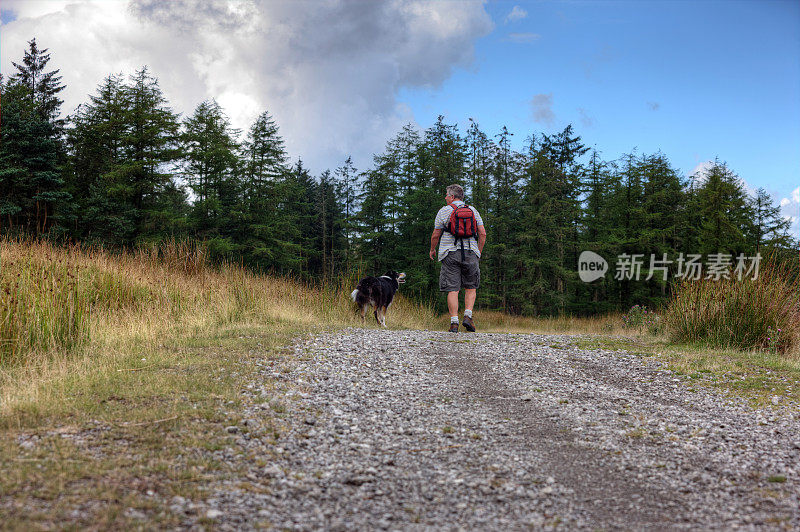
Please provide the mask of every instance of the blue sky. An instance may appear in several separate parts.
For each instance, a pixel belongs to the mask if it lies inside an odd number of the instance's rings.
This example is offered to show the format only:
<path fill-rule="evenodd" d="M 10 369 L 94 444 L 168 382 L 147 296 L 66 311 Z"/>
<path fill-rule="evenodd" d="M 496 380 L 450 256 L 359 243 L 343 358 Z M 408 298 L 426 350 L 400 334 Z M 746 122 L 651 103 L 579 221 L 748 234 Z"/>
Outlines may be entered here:
<path fill-rule="evenodd" d="M 554 132 L 571 123 L 587 144 L 600 150 L 606 158 L 614 158 L 635 148 L 647 154 L 660 149 L 678 169 L 688 175 L 701 163 L 719 157 L 753 188 L 765 187 L 776 201 L 791 199 L 792 192 L 800 185 L 800 2 L 778 1 L 675 1 L 663 2 L 489 2 L 486 7 L 496 25 L 492 32 L 476 41 L 474 64 L 458 70 L 439 87 L 404 88 L 398 98 L 410 106 L 418 123 L 428 125 L 441 113 L 464 129 L 469 117 L 475 118 L 486 132 L 497 133 L 504 124 L 514 133 L 517 148 L 531 132 Z"/>

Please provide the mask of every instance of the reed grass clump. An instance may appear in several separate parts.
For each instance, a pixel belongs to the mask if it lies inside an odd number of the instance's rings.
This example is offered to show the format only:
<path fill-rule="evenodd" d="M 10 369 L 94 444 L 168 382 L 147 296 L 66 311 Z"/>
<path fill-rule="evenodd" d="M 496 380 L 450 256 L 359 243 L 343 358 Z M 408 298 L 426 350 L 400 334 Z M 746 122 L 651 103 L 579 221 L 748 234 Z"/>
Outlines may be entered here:
<path fill-rule="evenodd" d="M 757 349 L 784 354 L 795 351 L 800 344 L 800 291 L 796 276 L 789 267 L 768 258 L 762 262 L 758 276 L 744 276 L 741 280 L 735 275 L 718 280 L 704 279 L 693 281 L 685 281 L 677 287 L 676 294 L 668 305 L 664 314 L 666 329 L 674 340 L 724 348 Z"/>
<path fill-rule="evenodd" d="M 52 254 L 39 250 L 30 249 L 28 253 L 3 258 L 0 267 L 0 366 L 20 363 L 28 352 L 51 352 L 68 353 L 85 342 L 89 334 L 89 300 L 85 292 L 80 289 L 76 264 L 62 255 Z"/>

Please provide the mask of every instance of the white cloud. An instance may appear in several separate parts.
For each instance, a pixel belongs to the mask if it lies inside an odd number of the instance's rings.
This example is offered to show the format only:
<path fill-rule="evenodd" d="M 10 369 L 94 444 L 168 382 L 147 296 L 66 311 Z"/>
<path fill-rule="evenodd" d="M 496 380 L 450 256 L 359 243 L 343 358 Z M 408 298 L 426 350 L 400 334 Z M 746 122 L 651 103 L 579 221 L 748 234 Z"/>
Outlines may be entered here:
<path fill-rule="evenodd" d="M 783 197 L 780 202 L 781 214 L 784 218 L 790 220 L 792 224 L 790 232 L 796 238 L 800 237 L 800 187 L 796 187 L 790 194 L 790 197 Z"/>
<path fill-rule="evenodd" d="M 553 101 L 552 93 L 547 94 L 537 94 L 533 96 L 530 102 L 533 120 L 538 123 L 542 123 L 548 126 L 552 126 L 555 121 L 555 115 L 552 109 Z"/>
<path fill-rule="evenodd" d="M 350 153 L 360 165 L 370 164 L 372 154 L 382 149 L 385 141 L 414 119 L 408 108 L 397 102 L 397 92 L 404 86 L 437 86 L 449 77 L 454 68 L 472 63 L 474 40 L 492 30 L 492 22 L 480 0 L 449 2 L 413 0 L 297 2 L 246 0 L 67 0 L 59 1 L 3 0 L 3 10 L 13 11 L 17 19 L 4 25 L 0 38 L 3 55 L 0 67 L 4 73 L 14 71 L 10 61 L 20 61 L 28 40 L 35 36 L 41 47 L 49 48 L 52 58 L 49 67 L 60 69 L 65 84 L 63 112 L 71 113 L 109 73 L 129 73 L 146 64 L 159 80 L 167 97 L 176 110 L 189 115 L 200 101 L 216 97 L 236 126 L 245 130 L 259 113 L 266 109 L 275 116 L 292 157 L 302 157 L 314 172 L 339 165 Z"/>
<path fill-rule="evenodd" d="M 529 33 L 512 33 L 508 34 L 507 39 L 509 41 L 522 44 L 531 43 L 536 41 L 541 38 L 541 35 L 533 33 Z"/>
<path fill-rule="evenodd" d="M 528 14 L 527 11 L 522 8 L 518 5 L 515 5 L 505 18 L 505 23 L 514 22 L 526 18 Z"/>
<path fill-rule="evenodd" d="M 714 161 L 708 160 L 710 161 L 703 161 L 697 164 L 693 170 L 689 174 L 690 177 L 694 177 L 698 184 L 704 181 L 707 173 L 714 165 Z"/>

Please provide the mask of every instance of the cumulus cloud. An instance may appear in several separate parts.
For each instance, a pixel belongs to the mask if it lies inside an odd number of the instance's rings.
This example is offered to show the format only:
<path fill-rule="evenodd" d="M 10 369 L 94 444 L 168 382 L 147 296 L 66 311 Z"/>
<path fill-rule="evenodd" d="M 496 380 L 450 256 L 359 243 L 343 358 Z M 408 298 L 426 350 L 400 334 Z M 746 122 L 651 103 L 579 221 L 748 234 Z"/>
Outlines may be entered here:
<path fill-rule="evenodd" d="M 714 166 L 715 162 L 710 160 L 704 161 L 698 163 L 695 167 L 689 174 L 690 177 L 694 177 L 699 183 L 704 180 L 708 171 Z"/>
<path fill-rule="evenodd" d="M 526 18 L 528 14 L 527 11 L 520 7 L 519 5 L 515 5 L 505 18 L 505 23 L 514 22 Z"/>
<path fill-rule="evenodd" d="M 506 40 L 513 42 L 522 44 L 531 43 L 536 41 L 541 38 L 541 35 L 533 33 L 524 32 L 522 33 L 509 33 Z"/>
<path fill-rule="evenodd" d="M 236 126 L 246 130 L 258 114 L 267 109 L 275 116 L 292 157 L 302 156 L 314 172 L 340 164 L 350 153 L 362 166 L 370 163 L 372 154 L 382 149 L 385 141 L 414 119 L 408 108 L 397 101 L 399 88 L 413 86 L 436 87 L 449 77 L 454 68 L 472 63 L 475 40 L 491 31 L 493 25 L 480 0 L 449 2 L 414 0 L 297 2 L 246 0 L 52 0 L 42 1 L 4 0 L 3 11 L 11 11 L 16 19 L 1 26 L 2 72 L 14 71 L 10 61 L 18 61 L 32 36 L 52 53 L 51 68 L 60 68 L 67 88 L 63 93 L 65 113 L 71 112 L 109 73 L 130 72 L 147 64 L 175 109 L 187 115 L 203 100 L 216 97 Z"/>
<path fill-rule="evenodd" d="M 552 93 L 547 94 L 538 94 L 534 95 L 530 102 L 533 120 L 538 123 L 542 123 L 548 126 L 552 126 L 555 121 L 555 115 L 552 109 L 553 101 Z"/>
<path fill-rule="evenodd" d="M 782 198 L 780 202 L 781 215 L 792 223 L 791 234 L 796 238 L 800 237 L 800 187 L 797 187 L 790 193 L 789 197 Z"/>

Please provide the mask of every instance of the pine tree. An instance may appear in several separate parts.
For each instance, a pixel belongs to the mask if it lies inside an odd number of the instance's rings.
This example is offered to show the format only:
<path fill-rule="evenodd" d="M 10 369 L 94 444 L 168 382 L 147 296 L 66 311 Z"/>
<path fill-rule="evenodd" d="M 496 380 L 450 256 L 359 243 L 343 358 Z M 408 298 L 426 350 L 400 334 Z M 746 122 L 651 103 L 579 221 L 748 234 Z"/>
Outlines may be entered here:
<path fill-rule="evenodd" d="M 354 258 L 354 243 L 358 224 L 357 219 L 359 188 L 357 171 L 352 162 L 352 158 L 348 156 L 343 165 L 334 171 L 334 177 L 337 183 L 338 193 L 342 201 L 343 215 L 343 230 L 345 242 L 344 259 L 348 269 L 353 266 Z"/>
<path fill-rule="evenodd" d="M 51 58 L 48 49 L 39 50 L 35 38 L 28 42 L 29 48 L 26 50 L 21 64 L 11 62 L 18 72 L 11 76 L 10 81 L 19 83 L 28 89 L 28 95 L 33 101 L 34 106 L 40 117 L 54 125 L 57 131 L 63 126 L 63 121 L 59 118 L 61 106 L 63 102 L 57 95 L 66 88 L 60 82 L 59 70 L 45 72 L 46 67 Z"/>
<path fill-rule="evenodd" d="M 121 76 L 108 76 L 88 102 L 77 110 L 67 135 L 70 151 L 69 188 L 78 199 L 76 217 L 81 229 L 77 234 L 112 245 L 132 245 L 137 242 L 159 241 L 185 231 L 185 209 L 177 207 L 186 193 L 173 181 L 172 170 L 180 155 L 178 139 L 178 118 L 169 107 L 157 81 L 145 67 L 136 72 L 126 85 Z"/>
<path fill-rule="evenodd" d="M 764 247 L 778 247 L 787 248 L 792 247 L 791 237 L 788 233 L 792 223 L 781 216 L 779 206 L 773 204 L 773 200 L 764 188 L 758 188 L 755 196 L 749 199 L 750 210 L 753 214 L 752 222 L 748 228 L 747 235 L 753 252 L 762 253 Z"/>
<path fill-rule="evenodd" d="M 666 254 L 667 260 L 673 260 L 684 247 L 685 242 L 683 229 L 682 218 L 685 214 L 686 203 L 684 191 L 685 184 L 664 155 L 660 153 L 649 156 L 643 156 L 639 164 L 643 178 L 643 191 L 644 225 L 639 228 L 639 247 L 644 254 L 645 264 L 649 274 L 649 262 L 651 255 L 657 260 L 662 260 Z M 662 272 L 655 271 L 651 282 L 650 305 L 657 304 L 667 296 L 668 279 L 662 278 Z M 677 273 L 674 266 L 668 270 Z"/>
<path fill-rule="evenodd" d="M 178 117 L 169 107 L 156 79 L 150 75 L 147 68 L 143 67 L 130 77 L 130 83 L 125 89 L 129 106 L 126 118 L 126 135 L 124 139 L 124 152 L 134 212 L 135 239 L 162 240 L 171 223 L 164 227 L 162 197 L 168 190 L 172 194 L 178 192 L 170 171 L 180 156 L 178 136 L 179 130 Z M 174 201 L 174 197 L 167 202 Z"/>
<path fill-rule="evenodd" d="M 701 215 L 701 224 L 699 232 L 699 252 L 706 255 L 714 253 L 726 253 L 734 256 L 747 251 L 746 228 L 752 215 L 744 186 L 739 177 L 730 170 L 725 163 L 716 162 L 706 173 L 704 182 L 700 186 L 697 192 L 698 207 Z"/>
<path fill-rule="evenodd" d="M 49 121 L 28 87 L 17 81 L 11 81 L 0 88 L 2 95 L 2 127 L 0 131 L 0 224 L 6 225 L 9 230 L 37 234 L 46 233 L 54 222 L 53 214 L 57 206 L 68 201 L 71 196 L 64 189 L 61 163 L 63 148 L 55 123 Z"/>
<path fill-rule="evenodd" d="M 229 120 L 217 102 L 211 100 L 200 103 L 192 115 L 184 121 L 182 138 L 184 155 L 183 172 L 195 197 L 192 210 L 194 232 L 200 237 L 209 240 L 209 252 L 215 257 L 231 257 L 239 250 L 233 235 L 241 226 L 242 213 L 236 209 L 240 205 L 241 189 L 241 178 L 239 170 L 237 131 L 231 127 Z"/>
<path fill-rule="evenodd" d="M 293 232 L 287 232 L 286 224 L 282 222 L 282 215 L 277 210 L 282 201 L 279 196 L 280 184 L 288 172 L 286 165 L 287 158 L 283 140 L 280 136 L 278 126 L 268 112 L 264 112 L 253 122 L 243 146 L 243 153 L 245 209 L 242 239 L 246 252 L 248 264 L 262 271 L 273 269 L 283 270 L 289 261 L 284 255 L 292 246 Z"/>

